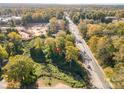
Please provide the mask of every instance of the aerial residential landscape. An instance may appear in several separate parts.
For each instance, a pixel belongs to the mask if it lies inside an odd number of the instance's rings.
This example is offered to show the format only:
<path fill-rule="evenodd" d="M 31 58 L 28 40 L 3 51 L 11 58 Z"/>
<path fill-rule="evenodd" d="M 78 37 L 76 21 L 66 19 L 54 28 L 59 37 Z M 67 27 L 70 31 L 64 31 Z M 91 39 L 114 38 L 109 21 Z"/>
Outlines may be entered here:
<path fill-rule="evenodd" d="M 44 88 L 69 89 L 75 88 L 88 89 L 124 89 L 124 5 L 97 5 L 77 4 L 79 5 L 71 4 L 67 5 L 61 4 L 41 4 L 19 3 L 10 3 L 1 3 L 0 6 L 0 89 L 40 89 Z"/>

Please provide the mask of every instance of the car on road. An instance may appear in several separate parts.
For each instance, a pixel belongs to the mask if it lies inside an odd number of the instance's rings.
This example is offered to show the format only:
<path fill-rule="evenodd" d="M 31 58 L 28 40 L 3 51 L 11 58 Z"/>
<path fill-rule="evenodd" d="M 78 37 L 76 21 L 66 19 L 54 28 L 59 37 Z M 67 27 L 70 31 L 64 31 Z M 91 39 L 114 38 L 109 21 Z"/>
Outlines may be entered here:
<path fill-rule="evenodd" d="M 82 41 L 81 40 L 77 40 L 77 43 L 82 43 Z"/>
<path fill-rule="evenodd" d="M 86 67 L 92 71 L 92 69 L 90 65 L 89 65 Z"/>

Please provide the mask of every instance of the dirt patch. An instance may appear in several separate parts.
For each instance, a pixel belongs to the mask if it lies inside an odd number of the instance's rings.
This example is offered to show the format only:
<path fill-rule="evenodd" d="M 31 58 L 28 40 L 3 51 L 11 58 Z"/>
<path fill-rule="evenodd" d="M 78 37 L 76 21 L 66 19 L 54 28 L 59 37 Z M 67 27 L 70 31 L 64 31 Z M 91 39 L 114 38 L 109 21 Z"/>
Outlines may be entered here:
<path fill-rule="evenodd" d="M 0 82 L 0 89 L 6 89 L 7 87 L 7 83 L 3 80 L 1 81 Z"/>
<path fill-rule="evenodd" d="M 71 87 L 62 83 L 59 83 L 55 85 L 54 88 L 71 88 Z"/>
<path fill-rule="evenodd" d="M 38 87 L 39 89 L 44 88 L 60 88 L 58 89 L 62 88 L 60 89 L 65 88 L 72 88 L 66 84 L 62 81 L 52 78 L 50 82 L 49 78 L 45 77 L 46 78 L 41 78 L 37 81 Z M 50 84 L 49 85 L 49 83 L 50 83 Z"/>

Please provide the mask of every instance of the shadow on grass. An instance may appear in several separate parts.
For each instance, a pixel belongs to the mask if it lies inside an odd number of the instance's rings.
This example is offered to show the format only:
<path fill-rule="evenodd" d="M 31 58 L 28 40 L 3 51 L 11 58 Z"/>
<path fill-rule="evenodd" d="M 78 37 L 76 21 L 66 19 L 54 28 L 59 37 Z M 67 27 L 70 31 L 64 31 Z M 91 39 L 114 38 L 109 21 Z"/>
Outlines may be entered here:
<path fill-rule="evenodd" d="M 52 57 L 52 61 L 54 62 L 52 62 L 54 66 L 58 67 L 60 70 L 66 74 L 67 74 L 71 73 L 71 76 L 76 80 L 80 81 L 81 82 L 85 82 L 86 87 L 89 87 L 90 85 L 90 78 L 88 76 L 87 72 L 85 68 L 81 66 L 82 65 L 77 62 L 73 61 L 71 65 L 71 69 L 70 67 L 70 63 L 69 62 L 65 62 L 67 61 L 62 57 L 59 57 L 55 56 L 57 57 Z"/>

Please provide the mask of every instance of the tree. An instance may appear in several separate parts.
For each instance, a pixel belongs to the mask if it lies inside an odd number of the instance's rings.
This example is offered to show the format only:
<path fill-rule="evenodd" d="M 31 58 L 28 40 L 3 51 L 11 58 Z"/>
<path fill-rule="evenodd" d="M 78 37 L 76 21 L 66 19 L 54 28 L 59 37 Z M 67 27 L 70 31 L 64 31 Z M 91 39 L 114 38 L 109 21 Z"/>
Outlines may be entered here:
<path fill-rule="evenodd" d="M 106 30 L 109 31 L 108 35 L 109 33 L 113 35 L 123 36 L 124 34 L 124 22 L 120 21 L 119 22 L 111 23 L 106 26 Z"/>
<path fill-rule="evenodd" d="M 73 35 L 72 35 L 66 35 L 66 40 L 72 42 L 74 45 L 75 39 Z"/>
<path fill-rule="evenodd" d="M 123 64 L 124 60 L 124 44 L 123 44 L 119 47 L 119 51 L 118 51 L 113 54 L 115 55 L 114 59 L 118 62 L 122 62 Z"/>
<path fill-rule="evenodd" d="M 110 80 L 113 76 L 114 72 L 113 68 L 109 67 L 106 67 L 104 70 L 108 78 L 109 76 Z"/>
<path fill-rule="evenodd" d="M 97 53 L 97 56 L 100 60 L 102 64 L 101 65 L 105 66 L 109 66 L 113 67 L 114 65 L 114 63 L 112 59 L 114 59 L 112 57 L 114 56 L 110 53 L 112 52 L 108 52 L 110 51 L 105 47 L 104 48 L 100 48 Z"/>
<path fill-rule="evenodd" d="M 8 58 L 8 54 L 5 48 L 0 45 L 0 67 L 4 64 L 3 62 L 5 58 L 6 60 Z"/>
<path fill-rule="evenodd" d="M 39 37 L 37 37 L 30 42 L 30 48 L 31 46 L 30 51 L 31 57 L 32 57 L 34 61 L 39 62 L 43 62 L 44 60 L 43 46 L 43 40 Z"/>
<path fill-rule="evenodd" d="M 40 22 L 41 24 L 42 20 L 42 13 L 33 13 L 32 17 L 32 21 L 35 22 L 39 23 Z"/>
<path fill-rule="evenodd" d="M 27 23 L 33 22 L 32 21 L 32 17 L 30 13 L 29 12 L 27 13 L 26 14 L 22 16 L 22 23 L 24 26 L 28 24 Z"/>
<path fill-rule="evenodd" d="M 13 55 L 18 54 L 22 54 L 23 52 L 22 46 L 23 46 L 22 38 L 21 37 L 18 33 L 14 32 L 11 32 L 8 34 L 7 35 L 9 39 L 13 44 L 14 47 L 13 48 L 14 52 L 13 50 Z M 12 45 L 12 44 L 11 43 L 11 45 Z M 9 47 L 8 46 L 8 48 L 9 48 Z"/>
<path fill-rule="evenodd" d="M 59 23 L 60 29 L 62 30 L 66 30 L 66 25 L 67 25 L 64 20 L 60 20 Z"/>
<path fill-rule="evenodd" d="M 65 46 L 74 46 L 73 42 L 69 41 L 66 41 L 65 44 Z"/>
<path fill-rule="evenodd" d="M 66 35 L 66 32 L 64 31 L 59 31 L 56 35 L 56 37 L 64 37 L 65 39 Z"/>
<path fill-rule="evenodd" d="M 122 36 L 123 37 L 119 37 L 113 38 L 113 44 L 116 49 L 119 50 L 120 46 L 122 46 L 124 43 L 124 37 Z"/>
<path fill-rule="evenodd" d="M 3 69 L 4 73 L 3 75 L 4 79 L 9 83 L 14 82 L 20 83 L 17 85 L 20 85 L 15 87 L 19 88 L 25 88 L 29 86 L 31 84 L 35 83 L 35 82 L 37 79 L 37 77 L 34 72 L 35 72 L 36 66 L 37 68 L 37 64 L 36 63 L 32 61 L 32 59 L 26 56 L 21 55 L 17 55 L 13 57 L 11 57 L 10 56 L 9 61 L 8 63 Z M 10 87 L 11 89 L 11 86 L 7 86 Z"/>
<path fill-rule="evenodd" d="M 98 58 L 103 62 L 101 63 L 105 65 L 103 66 L 107 65 L 108 66 L 114 67 L 115 63 L 113 59 L 113 54 L 115 51 L 115 49 L 111 41 L 110 42 L 108 38 L 104 36 L 105 37 L 101 37 L 98 41 L 97 46 L 97 53 L 96 53 Z"/>
<path fill-rule="evenodd" d="M 44 52 L 45 56 L 45 57 L 47 60 L 47 62 L 50 62 L 52 57 L 54 57 L 56 54 L 56 43 L 54 38 L 47 38 L 44 43 L 45 44 L 45 48 L 43 52 Z"/>
<path fill-rule="evenodd" d="M 8 37 L 11 41 L 17 41 L 21 40 L 21 36 L 15 32 L 11 32 L 7 35 Z"/>
<path fill-rule="evenodd" d="M 101 33 L 103 29 L 102 26 L 101 26 L 97 24 L 89 24 L 88 27 L 88 33 L 87 31 L 88 36 L 97 35 L 99 35 L 100 31 Z"/>
<path fill-rule="evenodd" d="M 64 14 L 63 15 L 63 11 L 62 10 L 58 10 L 56 13 L 56 16 L 58 19 L 62 19 Z"/>
<path fill-rule="evenodd" d="M 111 79 L 110 77 L 111 81 L 115 87 L 115 88 L 119 88 L 119 89 L 124 87 L 124 63 L 120 63 L 116 64 L 113 70 L 114 70 L 114 74 L 113 75 Z"/>
<path fill-rule="evenodd" d="M 69 61 L 70 65 L 70 69 L 71 67 L 71 65 L 73 61 L 77 61 L 78 57 L 78 53 L 79 51 L 76 47 L 72 46 L 66 46 L 66 59 L 68 63 Z"/>
<path fill-rule="evenodd" d="M 55 41 L 56 45 L 56 49 L 55 49 L 57 56 L 61 57 L 60 56 L 60 54 L 62 58 L 62 54 L 64 57 L 65 53 L 65 41 L 64 37 L 56 37 Z"/>
<path fill-rule="evenodd" d="M 115 16 L 116 16 L 118 20 L 119 20 L 124 17 L 124 15 L 123 11 L 117 11 Z"/>
<path fill-rule="evenodd" d="M 95 36 L 93 36 L 89 39 L 88 44 L 90 47 L 93 53 L 96 53 L 98 40 L 99 40 L 99 37 Z"/>
<path fill-rule="evenodd" d="M 114 54 L 113 60 L 114 59 L 117 63 L 121 62 L 124 62 L 123 59 L 124 61 L 124 52 L 123 54 L 124 49 L 123 51 L 124 45 L 124 37 L 123 36 L 121 37 L 113 38 L 113 44 L 116 50 L 113 54 Z"/>
<path fill-rule="evenodd" d="M 74 23 L 78 23 L 80 18 L 80 17 L 79 13 L 75 13 L 72 17 L 72 19 Z"/>
<path fill-rule="evenodd" d="M 86 23 L 84 23 L 81 19 L 79 25 L 78 23 L 78 28 L 84 39 L 86 37 L 87 31 L 87 27 Z"/>
<path fill-rule="evenodd" d="M 3 43 L 4 42 L 6 38 L 5 34 L 0 33 L 0 43 Z"/>
<path fill-rule="evenodd" d="M 42 49 L 43 45 L 43 40 L 39 37 L 37 37 L 30 42 L 30 46 L 33 48 L 34 47 L 36 49 Z"/>
<path fill-rule="evenodd" d="M 52 51 L 54 52 L 56 44 L 55 46 L 55 39 L 53 38 L 47 38 L 44 43 L 46 46 L 47 48 L 48 46 L 51 50 Z"/>
<path fill-rule="evenodd" d="M 56 37 L 55 41 L 56 43 L 56 47 L 58 47 L 62 49 L 64 49 L 65 45 L 65 41 L 64 37 Z"/>
<path fill-rule="evenodd" d="M 101 49 L 107 46 L 108 42 L 108 39 L 105 35 L 104 37 L 100 37 L 98 41 L 99 42 L 95 44 L 97 44 L 97 49 L 98 51 L 101 47 Z"/>
<path fill-rule="evenodd" d="M 14 43 L 12 42 L 7 42 L 6 45 L 6 50 L 9 55 L 9 56 L 14 55 L 16 51 L 15 48 Z"/>
<path fill-rule="evenodd" d="M 56 33 L 57 32 L 57 28 L 58 22 L 56 18 L 57 17 L 52 17 L 54 18 L 51 18 L 49 22 L 50 24 L 50 33 Z"/>

